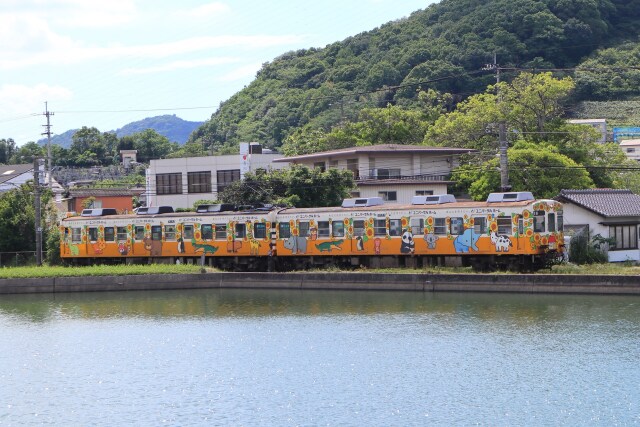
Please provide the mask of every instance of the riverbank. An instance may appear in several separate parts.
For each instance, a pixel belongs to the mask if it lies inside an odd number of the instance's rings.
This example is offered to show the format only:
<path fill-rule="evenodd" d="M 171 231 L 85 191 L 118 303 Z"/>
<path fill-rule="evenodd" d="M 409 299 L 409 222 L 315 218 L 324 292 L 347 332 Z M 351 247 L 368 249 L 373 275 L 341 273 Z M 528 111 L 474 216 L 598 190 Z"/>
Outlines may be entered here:
<path fill-rule="evenodd" d="M 500 292 L 640 295 L 640 276 L 605 275 L 507 274 L 370 273 L 366 272 L 350 273 L 327 272 L 291 273 L 246 273 L 211 272 L 195 274 L 159 274 L 137 275 L 0 279 L 0 294 L 53 293 L 79 292 L 195 289 L 214 288 L 278 289 L 366 290 L 426 292 Z"/>

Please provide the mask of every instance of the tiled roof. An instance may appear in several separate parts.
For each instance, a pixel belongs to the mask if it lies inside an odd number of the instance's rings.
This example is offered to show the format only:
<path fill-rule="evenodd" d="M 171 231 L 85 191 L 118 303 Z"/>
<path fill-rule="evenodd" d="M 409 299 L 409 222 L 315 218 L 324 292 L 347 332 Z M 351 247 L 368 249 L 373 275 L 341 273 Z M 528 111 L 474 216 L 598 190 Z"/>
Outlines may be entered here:
<path fill-rule="evenodd" d="M 630 190 L 622 189 L 588 189 L 586 190 L 562 190 L 557 199 L 563 202 L 568 202 L 573 203 L 591 211 L 606 217 L 640 216 L 640 195 L 633 194 Z"/>
<path fill-rule="evenodd" d="M 340 149 L 290 157 L 275 159 L 274 162 L 285 162 L 312 159 L 315 158 L 322 158 L 330 156 L 347 156 L 356 154 L 371 153 L 381 153 L 385 154 L 402 153 L 415 154 L 419 153 L 434 154 L 451 155 L 478 152 L 477 150 L 460 148 L 444 147 L 435 147 L 416 145 L 386 144 L 380 144 L 382 145 L 361 146 Z"/>
<path fill-rule="evenodd" d="M 18 176 L 33 170 L 33 164 L 21 164 L 17 165 L 0 165 L 0 183 L 3 183 L 12 179 Z"/>
<path fill-rule="evenodd" d="M 79 188 L 69 190 L 69 196 L 73 198 L 92 197 L 125 197 L 138 196 L 146 190 L 143 188 L 135 188 L 131 189 L 121 188 Z"/>

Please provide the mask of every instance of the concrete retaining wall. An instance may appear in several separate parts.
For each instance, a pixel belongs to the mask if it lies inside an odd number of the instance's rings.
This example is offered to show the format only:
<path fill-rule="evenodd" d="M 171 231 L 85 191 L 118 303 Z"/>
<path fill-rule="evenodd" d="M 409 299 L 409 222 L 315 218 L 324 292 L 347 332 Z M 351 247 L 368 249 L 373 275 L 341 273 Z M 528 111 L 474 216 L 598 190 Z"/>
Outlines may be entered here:
<path fill-rule="evenodd" d="M 303 289 L 344 290 L 371 290 L 429 292 L 447 291 L 545 293 L 622 294 L 640 295 L 640 276 L 601 276 L 532 274 L 528 275 L 438 274 L 389 274 L 367 273 L 206 273 L 202 274 L 181 274 L 77 277 L 26 279 L 0 279 L 0 294 L 33 293 L 87 292 L 96 291 L 164 290 L 210 288 Z"/>

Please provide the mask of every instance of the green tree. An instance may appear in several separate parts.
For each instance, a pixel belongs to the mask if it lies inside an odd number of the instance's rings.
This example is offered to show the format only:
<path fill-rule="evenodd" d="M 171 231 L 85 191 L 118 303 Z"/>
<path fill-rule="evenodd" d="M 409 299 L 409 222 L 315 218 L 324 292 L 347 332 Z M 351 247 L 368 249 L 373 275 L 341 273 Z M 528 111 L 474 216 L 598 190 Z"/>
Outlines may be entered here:
<path fill-rule="evenodd" d="M 34 158 L 39 157 L 44 157 L 45 153 L 45 148 L 41 146 L 35 142 L 28 142 L 17 149 L 12 156 L 9 163 L 12 164 L 33 164 Z"/>
<path fill-rule="evenodd" d="M 284 204 L 299 207 L 314 207 L 339 206 L 344 198 L 349 197 L 349 193 L 354 187 L 353 174 L 346 170 L 330 169 L 323 172 L 319 169 L 310 169 L 304 166 L 295 165 L 288 169 L 266 171 L 262 170 L 245 175 L 243 180 L 234 183 L 224 190 L 220 198 L 224 203 L 230 203 L 239 205 L 264 203 L 271 204 Z"/>
<path fill-rule="evenodd" d="M 0 164 L 9 164 L 10 160 L 17 150 L 16 142 L 10 138 L 8 139 L 0 139 Z"/>
<path fill-rule="evenodd" d="M 552 145 L 521 142 L 508 150 L 509 181 L 514 191 L 531 191 L 537 198 L 552 198 L 558 195 L 562 189 L 575 189 L 592 188 L 594 184 L 586 170 L 568 157 L 561 154 Z M 480 165 L 469 165 L 463 166 L 454 171 L 453 178 L 461 188 L 467 190 L 474 200 L 485 200 L 489 193 L 498 191 L 500 184 L 499 160 L 494 158 Z"/>
<path fill-rule="evenodd" d="M 106 149 L 104 143 L 104 137 L 97 128 L 93 127 L 89 128 L 84 125 L 81 129 L 75 132 L 72 138 L 72 143 L 69 152 L 70 157 L 74 164 L 78 166 L 91 166 L 102 165 L 105 160 L 105 155 Z"/>
<path fill-rule="evenodd" d="M 153 159 L 159 159 L 167 157 L 172 152 L 178 149 L 178 144 L 170 142 L 167 138 L 161 135 L 151 128 L 146 130 L 132 135 L 133 141 L 133 147 L 138 151 L 137 154 L 138 161 L 146 163 Z"/>
<path fill-rule="evenodd" d="M 3 237 L 0 240 L 0 252 L 35 251 L 35 221 L 34 190 L 33 183 L 30 182 L 15 189 L 3 193 L 0 197 L 0 235 Z M 41 199 L 41 207 L 47 206 L 52 197 L 49 191 L 43 191 Z M 43 242 L 46 241 L 46 233 L 43 237 Z"/>

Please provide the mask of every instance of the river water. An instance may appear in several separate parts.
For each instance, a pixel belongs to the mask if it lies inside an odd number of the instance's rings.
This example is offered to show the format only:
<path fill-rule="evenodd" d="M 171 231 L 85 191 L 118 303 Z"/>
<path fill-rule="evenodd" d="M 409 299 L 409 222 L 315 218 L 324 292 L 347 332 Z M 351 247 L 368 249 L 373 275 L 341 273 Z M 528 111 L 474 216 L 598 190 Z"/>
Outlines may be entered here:
<path fill-rule="evenodd" d="M 310 426 L 535 425 L 640 425 L 640 297 L 604 296 L 382 292 L 210 290 L 0 296 L 0 425 L 97 425 Z"/>

